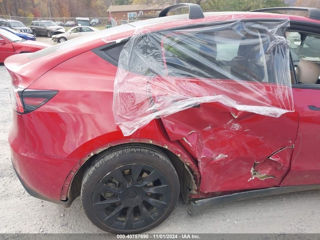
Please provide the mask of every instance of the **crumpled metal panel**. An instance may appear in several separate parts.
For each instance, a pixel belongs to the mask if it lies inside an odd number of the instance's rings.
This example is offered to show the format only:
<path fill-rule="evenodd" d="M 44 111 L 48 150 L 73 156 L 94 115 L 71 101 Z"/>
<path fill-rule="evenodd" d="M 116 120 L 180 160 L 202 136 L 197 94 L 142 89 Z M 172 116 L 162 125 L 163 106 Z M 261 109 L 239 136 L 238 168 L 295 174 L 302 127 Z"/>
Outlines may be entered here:
<path fill-rule="evenodd" d="M 276 118 L 245 112 L 240 112 L 236 110 L 217 103 L 206 103 L 197 108 L 191 108 L 161 119 L 169 136 L 172 141 L 179 141 L 198 161 L 198 165 L 201 175 L 201 180 L 200 191 L 205 193 L 231 191 L 260 188 L 279 185 L 289 169 L 291 156 L 293 149 L 293 144 L 296 136 L 298 124 L 298 117 L 296 113 L 288 113 Z"/>
<path fill-rule="evenodd" d="M 200 191 L 204 193 L 230 191 L 267 187 L 279 185 L 289 168 L 293 145 L 297 130 L 297 116 L 294 112 L 289 61 L 289 49 L 284 34 L 289 24 L 289 20 L 272 21 L 271 20 L 235 20 L 230 22 L 191 26 L 157 32 L 147 32 L 140 28 L 126 44 L 121 52 L 114 87 L 113 112 L 115 121 L 126 137 L 155 119 L 161 119 L 170 140 L 180 142 L 191 155 L 196 159 L 201 176 Z"/>

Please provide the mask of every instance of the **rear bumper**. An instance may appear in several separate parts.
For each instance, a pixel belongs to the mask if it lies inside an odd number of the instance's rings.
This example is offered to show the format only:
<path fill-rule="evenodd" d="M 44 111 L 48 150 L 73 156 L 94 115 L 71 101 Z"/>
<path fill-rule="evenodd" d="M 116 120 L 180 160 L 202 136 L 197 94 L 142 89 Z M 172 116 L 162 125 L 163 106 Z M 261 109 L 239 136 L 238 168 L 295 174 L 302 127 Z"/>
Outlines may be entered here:
<path fill-rule="evenodd" d="M 59 156 L 55 153 L 48 153 L 48 151 L 52 145 L 50 141 L 50 134 L 46 135 L 43 134 L 43 128 L 39 129 L 33 127 L 41 127 L 39 123 L 35 125 L 33 122 L 34 118 L 34 114 L 24 115 L 24 116 L 14 113 L 13 121 L 13 125 L 10 131 L 9 138 L 9 142 L 11 149 L 11 158 L 13 166 L 20 180 L 30 194 L 35 197 L 58 203 L 61 203 L 61 192 L 63 188 L 65 180 L 72 169 L 73 165 L 66 156 Z M 62 148 L 52 148 L 57 151 Z M 39 134 L 35 134 L 38 130 Z M 33 117 L 32 120 L 28 118 Z M 53 146 L 56 147 L 57 143 Z"/>
<path fill-rule="evenodd" d="M 18 173 L 13 163 L 13 168 L 20 182 L 28 194 L 36 198 L 42 199 L 43 200 L 50 201 L 52 200 L 48 199 L 35 191 L 35 190 L 31 188 L 23 181 L 21 177 Z"/>
<path fill-rule="evenodd" d="M 62 201 L 60 195 L 61 197 L 61 191 L 63 187 L 63 184 L 67 174 L 62 171 L 59 174 L 58 166 L 52 166 L 56 162 L 51 159 L 47 159 L 39 157 L 32 157 L 23 155 L 18 153 L 14 149 L 11 144 L 11 148 L 12 154 L 11 159 L 13 167 L 21 183 L 29 194 L 34 197 L 48 201 L 65 205 L 67 201 Z"/>
<path fill-rule="evenodd" d="M 48 198 L 44 196 L 39 193 L 34 189 L 29 186 L 28 185 L 22 178 L 17 171 L 14 165 L 15 164 L 12 164 L 14 170 L 21 184 L 24 188 L 27 193 L 32 196 L 36 198 L 51 202 L 58 204 L 64 205 L 65 207 L 69 207 L 70 205 L 71 204 L 67 201 L 56 200 Z M 13 161 L 11 162 L 13 163 Z"/>

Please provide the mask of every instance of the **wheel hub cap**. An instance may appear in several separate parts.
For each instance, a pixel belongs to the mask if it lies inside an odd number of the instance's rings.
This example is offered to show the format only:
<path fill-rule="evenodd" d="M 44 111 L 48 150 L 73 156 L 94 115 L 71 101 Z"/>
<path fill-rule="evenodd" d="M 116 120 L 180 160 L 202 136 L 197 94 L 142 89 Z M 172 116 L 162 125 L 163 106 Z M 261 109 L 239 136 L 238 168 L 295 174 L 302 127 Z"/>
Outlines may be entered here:
<path fill-rule="evenodd" d="M 124 206 L 133 207 L 139 205 L 142 201 L 143 200 L 142 198 L 144 194 L 142 190 L 140 188 L 133 186 L 126 188 L 124 191 L 119 194 L 120 201 L 121 201 Z"/>

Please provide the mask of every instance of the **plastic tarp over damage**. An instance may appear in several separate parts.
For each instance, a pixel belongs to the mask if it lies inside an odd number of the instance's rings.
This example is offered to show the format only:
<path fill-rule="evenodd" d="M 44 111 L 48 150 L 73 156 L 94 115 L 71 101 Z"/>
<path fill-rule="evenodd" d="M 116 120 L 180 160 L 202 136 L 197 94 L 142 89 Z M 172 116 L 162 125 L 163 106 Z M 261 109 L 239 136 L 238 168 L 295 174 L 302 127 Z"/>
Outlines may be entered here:
<path fill-rule="evenodd" d="M 137 30 L 133 37 L 126 43 L 120 55 L 117 74 L 114 85 L 114 96 L 113 111 L 115 120 L 121 129 L 124 135 L 130 135 L 154 119 L 168 116 L 186 109 L 199 107 L 200 104 L 214 102 L 221 104 L 235 110 L 278 118 L 285 113 L 294 111 L 291 82 L 288 45 L 285 36 L 285 31 L 289 24 L 288 20 L 273 21 L 267 20 L 238 20 L 230 22 L 188 27 L 155 32 L 147 32 L 143 29 Z"/>

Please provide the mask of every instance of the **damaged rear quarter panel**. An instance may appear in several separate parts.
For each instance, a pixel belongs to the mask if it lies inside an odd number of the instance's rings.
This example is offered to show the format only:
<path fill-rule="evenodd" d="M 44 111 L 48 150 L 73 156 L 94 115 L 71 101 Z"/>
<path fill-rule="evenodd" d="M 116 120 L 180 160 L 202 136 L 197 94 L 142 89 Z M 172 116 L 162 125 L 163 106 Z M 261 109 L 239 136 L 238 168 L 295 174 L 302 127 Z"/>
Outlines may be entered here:
<path fill-rule="evenodd" d="M 198 161 L 198 165 L 201 175 L 200 191 L 204 193 L 261 188 L 275 186 L 279 185 L 289 169 L 291 156 L 298 126 L 298 116 L 296 112 L 287 113 L 278 118 L 270 117 L 247 112 L 241 112 L 218 103 L 205 103 L 197 107 L 188 109 L 161 119 L 171 140 L 178 140 Z"/>

